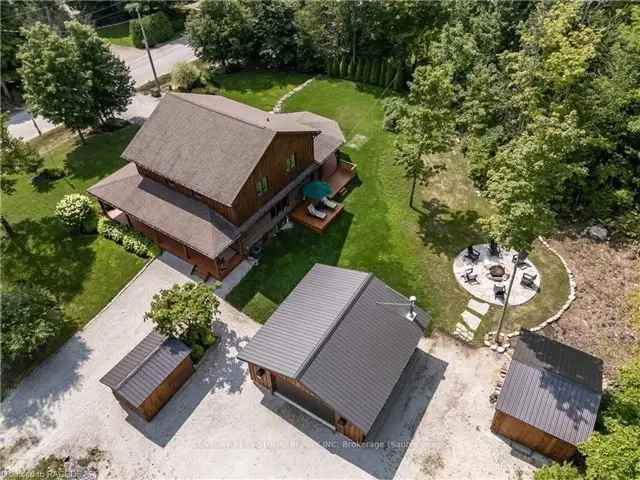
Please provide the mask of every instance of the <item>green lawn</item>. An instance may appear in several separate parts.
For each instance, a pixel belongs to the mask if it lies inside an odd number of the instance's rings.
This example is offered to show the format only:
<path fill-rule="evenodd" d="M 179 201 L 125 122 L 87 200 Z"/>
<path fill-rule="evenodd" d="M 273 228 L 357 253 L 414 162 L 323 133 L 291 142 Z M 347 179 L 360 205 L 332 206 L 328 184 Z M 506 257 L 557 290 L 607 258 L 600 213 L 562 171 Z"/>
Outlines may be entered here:
<path fill-rule="evenodd" d="M 268 112 L 282 96 L 298 85 L 309 79 L 311 75 L 285 72 L 259 71 L 245 71 L 236 73 L 219 75 L 214 78 L 221 87 L 221 94 L 234 100 L 252 105 Z"/>
<path fill-rule="evenodd" d="M 366 140 L 357 148 L 344 147 L 343 151 L 358 165 L 358 180 L 345 199 L 345 212 L 324 236 L 316 235 L 298 226 L 282 234 L 267 246 L 260 262 L 231 293 L 226 299 L 258 321 L 264 322 L 313 264 L 317 262 L 370 271 L 394 288 L 407 295 L 416 294 L 419 304 L 432 312 L 435 326 L 447 331 L 453 330 L 470 296 L 458 286 L 452 271 L 452 260 L 467 244 L 485 241 L 477 220 L 490 211 L 487 203 L 477 195 L 466 174 L 466 162 L 460 155 L 452 154 L 443 158 L 447 167 L 419 196 L 415 210 L 408 207 L 409 182 L 403 178 L 402 171 L 392 160 L 394 135 L 381 129 L 382 113 L 379 88 L 358 85 L 345 80 L 321 79 L 314 82 L 287 102 L 286 111 L 308 110 L 338 120 L 349 143 L 357 134 Z M 547 251 L 536 248 L 531 257 L 541 271 L 543 280 L 543 293 L 527 306 L 512 309 L 507 321 L 507 329 L 538 323 L 562 305 L 568 292 L 568 281 L 559 261 Z M 243 101 L 267 109 L 264 94 L 254 99 L 249 76 L 245 78 L 241 93 Z M 489 319 L 480 327 L 483 332 L 494 326 Z M 498 309 L 492 309 L 487 317 L 493 320 Z M 224 94 L 232 96 L 231 85 Z M 475 341 L 481 341 L 481 331 Z"/>
<path fill-rule="evenodd" d="M 55 132 L 44 141 L 39 140 L 41 149 L 45 151 L 52 141 L 58 144 L 45 153 L 45 167 L 66 167 L 71 174 L 65 178 L 34 187 L 27 176 L 19 177 L 16 194 L 3 196 L 1 210 L 12 225 L 17 235 L 16 241 L 3 241 L 1 264 L 3 286 L 21 279 L 47 286 L 59 299 L 70 325 L 63 334 L 58 338 L 29 365 L 24 365 L 23 371 L 9 372 L 4 379 L 6 385 L 20 378 L 23 372 L 61 346 L 67 338 L 93 318 L 140 269 L 144 264 L 144 260 L 127 252 L 120 246 L 95 235 L 71 235 L 59 224 L 54 215 L 55 204 L 66 194 L 85 191 L 85 189 L 123 165 L 120 155 L 137 130 L 138 126 L 130 126 L 115 132 L 89 137 L 86 146 L 64 137 L 64 132 Z"/>
<path fill-rule="evenodd" d="M 132 39 L 130 36 L 129 22 L 124 22 L 118 24 L 96 29 L 98 35 L 112 44 L 125 47 L 134 47 Z"/>

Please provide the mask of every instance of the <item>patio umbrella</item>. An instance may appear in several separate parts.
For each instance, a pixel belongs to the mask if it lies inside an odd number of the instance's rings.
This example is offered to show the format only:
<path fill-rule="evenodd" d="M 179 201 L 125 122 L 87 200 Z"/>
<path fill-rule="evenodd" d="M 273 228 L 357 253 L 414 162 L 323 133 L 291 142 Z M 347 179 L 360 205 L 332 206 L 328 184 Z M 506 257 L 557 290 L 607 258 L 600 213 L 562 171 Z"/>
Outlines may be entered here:
<path fill-rule="evenodd" d="M 322 181 L 314 181 L 305 185 L 303 189 L 303 193 L 305 197 L 310 198 L 315 200 L 319 200 L 331 194 L 331 189 L 330 185 L 326 182 Z"/>

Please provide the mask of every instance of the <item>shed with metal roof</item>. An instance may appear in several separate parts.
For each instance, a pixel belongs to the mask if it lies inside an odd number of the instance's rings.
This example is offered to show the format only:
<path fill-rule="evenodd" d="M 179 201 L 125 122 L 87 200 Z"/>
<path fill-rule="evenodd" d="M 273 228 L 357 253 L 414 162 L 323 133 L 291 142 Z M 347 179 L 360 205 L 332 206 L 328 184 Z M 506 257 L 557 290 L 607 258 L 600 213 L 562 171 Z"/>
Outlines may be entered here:
<path fill-rule="evenodd" d="M 594 428 L 602 395 L 602 360 L 591 355 L 539 334 L 524 329 L 521 334 L 503 385 L 496 404 L 496 410 L 492 424 L 492 432 L 501 434 L 542 454 L 559 461 L 567 460 L 576 453 L 576 446 L 588 438 Z"/>
<path fill-rule="evenodd" d="M 373 274 L 325 265 L 316 264 L 305 276 L 237 357 L 248 363 L 251 377 L 256 384 L 305 412 L 317 420 L 357 442 L 362 442 L 376 420 L 424 333 L 430 315 L 415 305 L 415 299 L 408 299 L 379 280 Z"/>
<path fill-rule="evenodd" d="M 100 382 L 109 387 L 119 402 L 129 410 L 135 411 L 149 421 L 153 418 L 193 373 L 193 364 L 190 357 L 191 349 L 178 339 L 165 336 L 154 330 L 137 345 L 115 366 L 101 378 Z"/>

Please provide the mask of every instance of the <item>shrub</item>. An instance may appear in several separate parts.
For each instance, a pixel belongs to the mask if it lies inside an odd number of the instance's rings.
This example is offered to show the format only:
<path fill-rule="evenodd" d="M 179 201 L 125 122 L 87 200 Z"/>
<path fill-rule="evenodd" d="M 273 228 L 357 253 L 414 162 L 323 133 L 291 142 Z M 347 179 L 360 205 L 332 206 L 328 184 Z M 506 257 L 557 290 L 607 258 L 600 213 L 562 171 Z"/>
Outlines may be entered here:
<path fill-rule="evenodd" d="M 56 216 L 72 231 L 83 231 L 84 228 L 95 214 L 91 201 L 87 196 L 79 194 L 70 194 L 64 196 L 57 205 L 55 211 Z"/>
<path fill-rule="evenodd" d="M 384 116 L 383 119 L 383 129 L 392 132 L 397 132 L 399 127 L 398 123 L 399 119 L 403 116 L 406 110 L 406 104 L 400 97 L 390 97 L 383 101 Z"/>
<path fill-rule="evenodd" d="M 124 249 L 138 256 L 145 258 L 150 258 L 159 254 L 160 250 L 159 247 L 147 239 L 141 234 L 120 223 L 102 217 L 98 220 L 97 229 L 98 233 L 105 238 L 122 245 Z"/>
<path fill-rule="evenodd" d="M 585 479 L 590 480 L 627 480 L 640 478 L 640 437 L 640 426 L 636 425 L 625 426 L 612 422 L 608 429 L 608 433 L 604 434 L 597 432 L 593 433 L 585 442 L 579 445 L 579 450 L 586 458 L 586 472 Z"/>
<path fill-rule="evenodd" d="M 346 78 L 348 73 L 348 61 L 344 57 L 340 60 L 339 67 L 339 72 L 338 76 L 341 78 Z"/>
<path fill-rule="evenodd" d="M 49 180 L 56 180 L 66 177 L 67 173 L 64 169 L 60 168 L 46 168 L 41 170 L 39 174 L 42 178 Z"/>
<path fill-rule="evenodd" d="M 355 80 L 356 65 L 356 61 L 348 61 L 347 74 L 347 78 L 351 80 Z"/>
<path fill-rule="evenodd" d="M 368 82 L 373 85 L 378 85 L 379 83 L 380 69 L 380 64 L 379 60 L 375 59 L 371 60 L 371 65 L 369 75 L 369 80 Z"/>
<path fill-rule="evenodd" d="M 196 363 L 204 356 L 205 351 L 204 347 L 198 344 L 195 344 L 191 346 L 192 350 L 190 356 L 193 362 Z"/>
<path fill-rule="evenodd" d="M 370 77 L 371 65 L 371 61 L 367 58 L 368 59 L 364 59 L 363 66 L 362 76 L 362 80 L 360 80 L 364 83 L 369 83 Z"/>
<path fill-rule="evenodd" d="M 200 70 L 194 63 L 184 62 L 180 62 L 176 64 L 171 73 L 171 85 L 172 89 L 182 92 L 188 92 L 197 87 L 201 87 L 205 85 L 202 72 Z"/>
<path fill-rule="evenodd" d="M 1 349 L 3 361 L 9 369 L 17 361 L 30 358 L 36 351 L 46 345 L 47 341 L 61 332 L 64 327 L 65 323 L 56 299 L 48 290 L 43 287 L 21 283 L 4 290 L 1 296 L 2 315 L 1 330 Z"/>
<path fill-rule="evenodd" d="M 388 66 L 387 62 L 383 60 L 380 65 L 380 69 L 378 81 L 378 85 L 382 87 L 386 87 L 386 74 Z"/>
<path fill-rule="evenodd" d="M 395 78 L 396 70 L 396 65 L 393 64 L 387 61 L 386 66 L 384 84 L 384 88 L 389 88 L 393 87 L 393 82 Z"/>
<path fill-rule="evenodd" d="M 356 61 L 355 77 L 354 78 L 355 81 L 360 82 L 362 81 L 363 73 L 363 66 L 364 62 L 362 58 L 358 58 Z"/>
<path fill-rule="evenodd" d="M 219 317 L 219 302 L 212 290 L 207 285 L 190 282 L 180 285 L 176 284 L 170 289 L 165 289 L 154 295 L 149 312 L 145 313 L 144 319 L 153 321 L 156 330 L 163 334 L 179 338 L 192 347 L 200 344 L 202 338 L 211 332 L 212 322 Z"/>
<path fill-rule="evenodd" d="M 164 12 L 158 12 L 142 18 L 142 24 L 146 34 L 149 47 L 168 40 L 172 38 L 174 34 L 174 30 L 168 17 Z M 138 48 L 144 48 L 144 43 L 141 29 L 137 19 L 130 21 L 130 35 L 134 45 Z"/>
<path fill-rule="evenodd" d="M 405 75 L 405 71 L 403 63 L 399 63 L 396 68 L 395 73 L 393 80 L 393 86 L 394 90 L 399 91 L 406 90 Z"/>
<path fill-rule="evenodd" d="M 534 480 L 579 480 L 582 478 L 577 470 L 573 465 L 566 463 L 561 465 L 556 463 L 546 465 L 536 471 L 534 475 Z"/>

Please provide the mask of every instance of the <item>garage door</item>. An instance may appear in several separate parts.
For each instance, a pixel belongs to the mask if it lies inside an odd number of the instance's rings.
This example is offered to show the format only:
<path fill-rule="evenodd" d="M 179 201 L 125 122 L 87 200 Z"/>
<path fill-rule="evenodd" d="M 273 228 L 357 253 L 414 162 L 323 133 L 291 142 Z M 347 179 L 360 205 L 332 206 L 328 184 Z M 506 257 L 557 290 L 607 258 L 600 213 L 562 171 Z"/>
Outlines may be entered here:
<path fill-rule="evenodd" d="M 294 403 L 317 416 L 329 424 L 333 425 L 334 421 L 334 412 L 329 406 L 299 386 L 294 380 L 288 379 L 286 377 L 276 376 L 274 386 L 274 390 Z"/>

